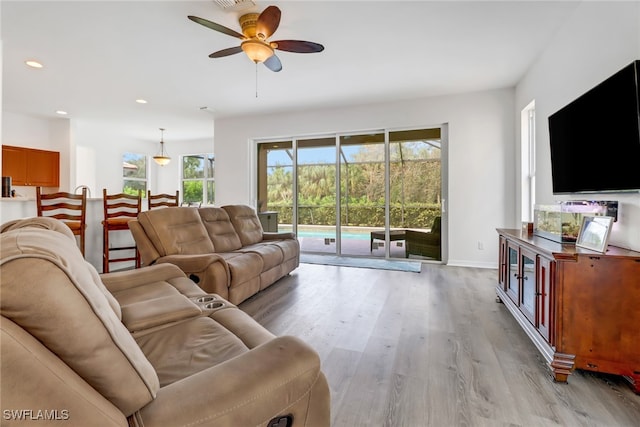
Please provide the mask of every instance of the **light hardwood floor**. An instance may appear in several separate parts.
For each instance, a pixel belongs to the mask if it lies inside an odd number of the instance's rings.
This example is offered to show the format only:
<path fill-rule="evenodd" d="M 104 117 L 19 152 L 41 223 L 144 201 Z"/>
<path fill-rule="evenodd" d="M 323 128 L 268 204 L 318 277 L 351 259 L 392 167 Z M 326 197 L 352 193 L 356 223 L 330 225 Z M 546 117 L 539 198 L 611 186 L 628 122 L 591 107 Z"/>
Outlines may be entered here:
<path fill-rule="evenodd" d="M 319 353 L 332 393 L 332 427 L 381 426 L 640 426 L 640 396 L 634 394 L 621 377 L 578 371 L 570 375 L 568 384 L 554 383 L 542 357 L 503 305 L 495 302 L 496 271 L 425 264 L 420 273 L 302 264 L 293 273 L 239 306 L 276 335 L 294 335 L 306 341 Z"/>

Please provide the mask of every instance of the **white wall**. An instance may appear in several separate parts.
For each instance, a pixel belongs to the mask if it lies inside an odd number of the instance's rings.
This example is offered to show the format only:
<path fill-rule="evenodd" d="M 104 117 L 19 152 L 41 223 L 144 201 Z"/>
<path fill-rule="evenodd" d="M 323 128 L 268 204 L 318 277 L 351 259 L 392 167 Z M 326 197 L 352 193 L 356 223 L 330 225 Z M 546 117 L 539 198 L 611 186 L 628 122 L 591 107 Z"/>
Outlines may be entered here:
<path fill-rule="evenodd" d="M 102 197 L 102 189 L 106 188 L 111 193 L 122 191 L 122 157 L 125 152 L 145 153 L 150 157 L 149 189 L 154 192 L 172 193 L 179 189 L 180 169 L 180 154 L 213 152 L 213 140 L 181 141 L 173 141 L 165 135 L 165 150 L 173 159 L 167 166 L 161 167 L 150 159 L 160 151 L 160 132 L 156 140 L 141 139 L 130 136 L 131 130 L 120 126 L 116 123 L 59 118 L 40 118 L 5 111 L 3 115 L 4 124 L 1 144 L 29 147 L 60 152 L 60 191 L 72 191 L 79 185 L 89 185 L 92 197 Z M 35 189 L 31 187 L 16 187 L 18 193 L 25 197 L 35 197 Z"/>
<path fill-rule="evenodd" d="M 119 192 L 122 188 L 122 157 L 125 152 L 141 153 L 149 155 L 150 172 L 149 177 L 149 190 L 155 193 L 173 193 L 179 189 L 180 171 L 180 154 L 213 152 L 213 140 L 190 141 L 186 142 L 173 140 L 165 131 L 164 139 L 165 151 L 172 159 L 168 165 L 160 167 L 150 158 L 160 152 L 160 132 L 158 131 L 157 139 L 146 139 L 131 137 L 131 130 L 113 123 L 78 121 L 74 128 L 74 138 L 77 148 L 92 149 L 98 162 L 92 175 L 86 176 L 88 182 L 95 181 L 96 191 L 92 188 L 92 195 L 99 198 L 104 187 L 110 192 Z M 78 182 L 78 186 L 85 182 Z"/>
<path fill-rule="evenodd" d="M 497 237 L 495 227 L 515 226 L 514 150 L 515 138 L 514 92 L 510 89 L 361 106 L 246 117 L 220 118 L 215 121 L 216 169 L 216 205 L 241 203 L 255 206 L 256 195 L 252 194 L 251 171 L 255 169 L 250 153 L 250 139 L 387 128 L 425 127 L 449 123 L 449 195 L 448 206 L 449 264 L 495 267 L 497 262 Z M 484 250 L 478 249 L 478 242 L 482 243 Z"/>
<path fill-rule="evenodd" d="M 70 184 L 70 167 L 69 142 L 71 129 L 69 120 L 64 118 L 47 119 L 17 114 L 3 110 L 2 144 L 46 150 L 60 151 L 60 188 L 67 188 Z M 13 186 L 17 194 L 24 197 L 35 197 L 35 187 Z"/>
<path fill-rule="evenodd" d="M 619 220 L 614 225 L 610 243 L 640 252 L 640 197 L 639 193 L 625 194 L 609 194 L 558 196 L 552 194 L 548 123 L 548 116 L 556 111 L 633 61 L 640 58 L 640 2 L 582 2 L 556 35 L 548 47 L 528 71 L 516 88 L 516 115 L 534 98 L 536 103 L 537 175 L 536 203 L 547 204 L 562 200 L 588 199 L 593 200 L 616 200 L 620 202 Z"/>
<path fill-rule="evenodd" d="M 3 123 L 2 144 L 34 148 L 46 150 L 50 149 L 49 133 L 50 121 L 46 119 L 12 113 L 3 110 Z"/>

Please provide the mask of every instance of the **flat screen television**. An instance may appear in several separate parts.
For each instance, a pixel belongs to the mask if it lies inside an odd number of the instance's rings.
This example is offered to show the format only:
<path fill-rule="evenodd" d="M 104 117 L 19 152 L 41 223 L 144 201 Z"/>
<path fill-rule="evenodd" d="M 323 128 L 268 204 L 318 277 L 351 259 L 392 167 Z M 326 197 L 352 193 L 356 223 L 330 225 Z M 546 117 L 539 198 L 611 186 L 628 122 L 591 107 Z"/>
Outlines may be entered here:
<path fill-rule="evenodd" d="M 615 74 L 550 116 L 548 120 L 549 126 L 553 194 L 640 191 L 640 86 L 639 82 L 640 60 L 636 60 Z"/>

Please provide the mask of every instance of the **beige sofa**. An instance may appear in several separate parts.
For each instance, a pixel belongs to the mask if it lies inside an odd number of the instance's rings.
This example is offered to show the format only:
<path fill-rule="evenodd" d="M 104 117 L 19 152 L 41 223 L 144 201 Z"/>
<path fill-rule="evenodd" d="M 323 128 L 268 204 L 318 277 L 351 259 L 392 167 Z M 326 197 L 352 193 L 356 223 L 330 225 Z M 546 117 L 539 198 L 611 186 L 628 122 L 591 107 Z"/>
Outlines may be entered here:
<path fill-rule="evenodd" d="M 138 248 L 143 265 L 174 263 L 205 291 L 218 294 L 236 305 L 269 286 L 298 267 L 300 249 L 298 241 L 293 233 L 265 233 L 254 209 L 244 205 L 228 205 L 230 206 L 197 208 L 187 207 L 173 207 L 141 212 L 136 220 L 128 222 Z"/>
<path fill-rule="evenodd" d="M 175 266 L 167 264 L 101 275 L 83 259 L 70 231 L 62 222 L 49 218 L 32 218 L 5 224 L 0 230 L 0 268 L 1 316 L 0 321 L 1 401 L 2 425 L 146 426 L 268 426 L 279 425 L 322 426 L 329 426 L 329 390 L 316 353 L 295 337 L 275 337 L 232 304 L 199 288 Z"/>

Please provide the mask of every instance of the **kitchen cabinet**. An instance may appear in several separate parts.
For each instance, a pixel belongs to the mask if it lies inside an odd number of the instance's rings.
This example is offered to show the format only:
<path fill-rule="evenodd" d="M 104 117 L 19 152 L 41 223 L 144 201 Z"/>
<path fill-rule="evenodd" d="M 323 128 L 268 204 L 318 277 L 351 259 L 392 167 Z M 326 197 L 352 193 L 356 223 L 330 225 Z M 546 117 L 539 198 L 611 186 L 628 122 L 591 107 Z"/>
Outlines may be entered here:
<path fill-rule="evenodd" d="M 2 145 L 2 176 L 11 176 L 13 186 L 28 186 L 59 187 L 59 172 L 60 152 Z"/>

